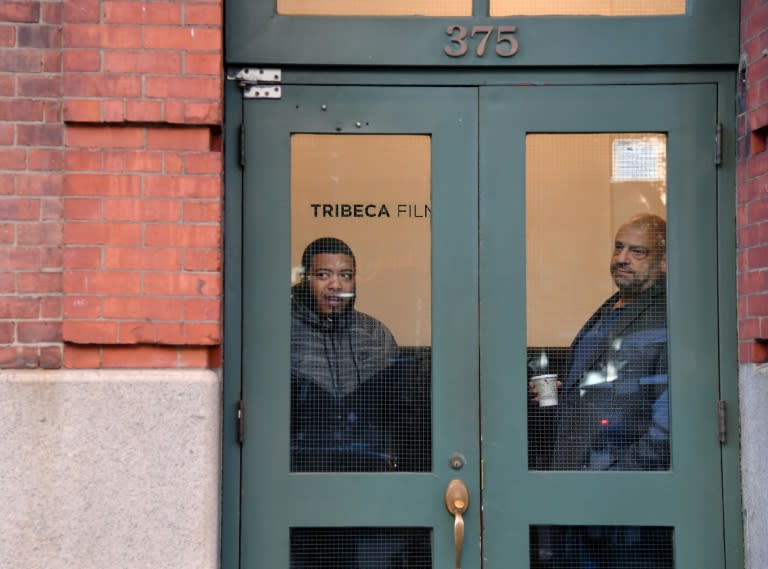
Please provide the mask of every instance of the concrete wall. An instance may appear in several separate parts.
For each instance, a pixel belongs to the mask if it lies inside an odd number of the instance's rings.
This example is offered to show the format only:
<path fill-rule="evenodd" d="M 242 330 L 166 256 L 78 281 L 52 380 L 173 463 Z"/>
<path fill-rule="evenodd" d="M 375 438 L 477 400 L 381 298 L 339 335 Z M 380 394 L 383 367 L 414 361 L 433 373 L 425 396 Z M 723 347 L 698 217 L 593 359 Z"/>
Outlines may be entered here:
<path fill-rule="evenodd" d="M 86 371 L 0 370 L 0 567 L 10 569 L 213 569 L 219 566 L 221 383 L 216 373 L 206 370 L 162 370 Z"/>
<path fill-rule="evenodd" d="M 750 364 L 741 366 L 740 375 L 741 444 L 743 510 L 744 514 L 745 550 L 745 565 L 747 569 L 763 569 L 768 567 L 768 483 L 768 415 L 768 364 L 757 365 Z"/>

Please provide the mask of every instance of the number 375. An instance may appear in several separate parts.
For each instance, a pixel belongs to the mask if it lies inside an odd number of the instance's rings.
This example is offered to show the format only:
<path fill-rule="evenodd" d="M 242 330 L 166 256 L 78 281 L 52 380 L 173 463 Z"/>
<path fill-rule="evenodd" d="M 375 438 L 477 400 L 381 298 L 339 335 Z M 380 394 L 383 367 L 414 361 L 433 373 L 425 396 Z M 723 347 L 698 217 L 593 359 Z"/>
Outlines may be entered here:
<path fill-rule="evenodd" d="M 517 30 L 517 26 L 474 25 L 469 33 L 464 25 L 453 24 L 446 27 L 446 35 L 450 36 L 450 43 L 444 47 L 444 53 L 451 57 L 462 57 L 468 52 L 470 39 L 476 41 L 475 53 L 479 58 L 484 56 L 491 37 L 495 35 L 495 53 L 501 57 L 509 57 L 517 53 L 519 47 L 517 39 L 513 35 Z"/>

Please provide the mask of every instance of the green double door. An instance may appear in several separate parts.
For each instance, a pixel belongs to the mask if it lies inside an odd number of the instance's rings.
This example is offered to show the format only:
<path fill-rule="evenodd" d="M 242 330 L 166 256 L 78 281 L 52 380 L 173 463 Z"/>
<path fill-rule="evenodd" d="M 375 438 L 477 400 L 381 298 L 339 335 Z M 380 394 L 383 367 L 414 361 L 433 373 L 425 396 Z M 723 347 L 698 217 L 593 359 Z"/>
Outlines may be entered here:
<path fill-rule="evenodd" d="M 722 447 L 718 435 L 719 363 L 716 169 L 712 148 L 718 107 L 715 85 L 690 84 L 521 87 L 394 87 L 285 85 L 280 100 L 244 100 L 242 395 L 247 412 L 241 458 L 241 567 L 250 568 L 327 567 L 458 567 L 457 554 L 464 569 L 547 567 L 551 536 L 627 530 L 628 541 L 650 526 L 660 531 L 676 569 L 724 568 Z M 528 378 L 542 365 L 566 381 L 569 345 L 583 323 L 614 290 L 609 271 L 615 230 L 636 213 L 653 213 L 667 219 L 668 364 L 666 420 L 670 452 L 669 464 L 657 469 L 556 470 L 550 456 L 558 444 L 557 407 L 541 408 L 529 396 Z M 330 236 L 344 240 L 356 254 L 356 309 L 373 317 L 391 330 L 406 370 L 394 378 L 404 399 L 386 405 L 401 407 L 405 445 L 392 455 L 362 444 L 352 450 L 382 463 L 296 462 L 297 424 L 302 423 L 291 371 L 291 285 L 301 280 L 301 252 L 312 239 Z M 468 506 L 459 523 L 446 507 L 446 490 L 455 479 L 467 488 Z M 362 405 L 385 404 L 382 390 Z M 603 567 L 584 556 L 579 567 Z M 400 566 L 390 559 L 399 550 Z"/>

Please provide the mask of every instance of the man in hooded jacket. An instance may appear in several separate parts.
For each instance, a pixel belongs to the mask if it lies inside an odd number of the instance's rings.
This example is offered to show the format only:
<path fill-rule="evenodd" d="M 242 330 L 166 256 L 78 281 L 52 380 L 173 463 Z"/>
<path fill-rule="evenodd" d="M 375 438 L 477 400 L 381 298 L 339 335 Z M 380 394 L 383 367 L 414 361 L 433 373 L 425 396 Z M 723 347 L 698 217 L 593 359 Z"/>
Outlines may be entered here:
<path fill-rule="evenodd" d="M 292 290 L 291 359 L 292 385 L 292 471 L 378 471 L 396 469 L 396 458 L 391 451 L 390 435 L 383 424 L 384 415 L 391 407 L 391 383 L 384 372 L 394 363 L 397 356 L 397 347 L 394 337 L 385 325 L 376 319 L 355 309 L 356 287 L 356 259 L 350 247 L 340 239 L 324 237 L 309 243 L 302 256 L 302 279 Z"/>
<path fill-rule="evenodd" d="M 356 288 L 355 283 L 356 261 L 351 249 L 341 240 L 328 237 L 314 240 L 305 250 L 302 256 L 303 276 L 301 282 L 292 288 L 291 371 L 299 376 L 309 378 L 318 386 L 335 397 L 348 395 L 389 365 L 396 354 L 397 346 L 393 336 L 386 326 L 376 319 L 355 309 Z"/>
<path fill-rule="evenodd" d="M 373 472 L 421 469 L 409 457 L 423 457 L 429 442 L 428 397 L 415 398 L 411 379 L 424 372 L 422 365 L 400 355 L 393 334 L 380 321 L 355 309 L 356 287 L 356 259 L 349 246 L 338 238 L 324 237 L 309 243 L 302 255 L 302 280 L 292 288 L 291 363 L 291 472 Z M 392 569 L 427 566 L 416 561 L 429 559 L 430 544 L 429 535 L 414 534 L 407 528 L 357 528 L 332 537 L 329 544 L 312 530 L 306 535 L 292 538 L 291 569 L 316 569 L 323 566 L 338 569 Z"/>

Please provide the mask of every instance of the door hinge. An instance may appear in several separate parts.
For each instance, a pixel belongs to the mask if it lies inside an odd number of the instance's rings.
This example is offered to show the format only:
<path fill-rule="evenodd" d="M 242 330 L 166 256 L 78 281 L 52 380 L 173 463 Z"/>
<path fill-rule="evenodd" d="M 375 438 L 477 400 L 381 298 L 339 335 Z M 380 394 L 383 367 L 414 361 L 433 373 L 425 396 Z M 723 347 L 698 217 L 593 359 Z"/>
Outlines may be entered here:
<path fill-rule="evenodd" d="M 244 434 L 245 430 L 244 425 L 244 402 L 242 399 L 237 402 L 237 414 L 236 418 L 237 422 L 237 440 L 240 445 L 243 445 L 244 441 Z"/>
<path fill-rule="evenodd" d="M 727 425 L 726 402 L 725 400 L 719 400 L 717 403 L 718 425 L 719 442 L 723 445 L 726 441 L 727 437 Z"/>
<path fill-rule="evenodd" d="M 226 79 L 237 81 L 243 92 L 243 97 L 247 99 L 281 99 L 281 81 L 282 73 L 281 69 L 271 68 L 243 68 L 233 75 L 228 75 Z"/>
<path fill-rule="evenodd" d="M 715 128 L 714 149 L 714 162 L 715 166 L 720 166 L 722 162 L 722 147 L 723 127 L 722 123 L 717 123 Z"/>
<path fill-rule="evenodd" d="M 245 125 L 241 123 L 239 130 L 239 163 L 241 167 L 244 167 L 246 163 L 246 146 Z"/>

